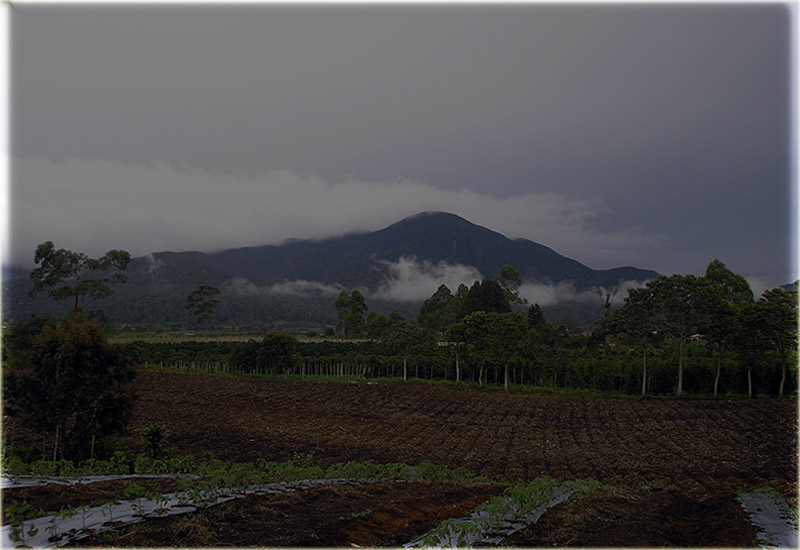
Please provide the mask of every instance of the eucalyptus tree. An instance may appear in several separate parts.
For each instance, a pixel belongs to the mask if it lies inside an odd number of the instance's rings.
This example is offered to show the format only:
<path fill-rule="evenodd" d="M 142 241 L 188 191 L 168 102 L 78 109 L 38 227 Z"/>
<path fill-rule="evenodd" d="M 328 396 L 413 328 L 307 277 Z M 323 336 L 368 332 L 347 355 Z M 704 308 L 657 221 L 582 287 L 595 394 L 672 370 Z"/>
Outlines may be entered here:
<path fill-rule="evenodd" d="M 428 330 L 415 321 L 399 320 L 390 324 L 383 337 L 382 343 L 389 353 L 400 355 L 403 359 L 403 380 L 406 381 L 408 377 L 408 357 L 434 353 L 435 347 L 435 339 L 433 333 Z"/>
<path fill-rule="evenodd" d="M 753 392 L 752 373 L 753 367 L 761 361 L 768 346 L 768 328 L 764 311 L 758 303 L 749 303 L 737 311 L 733 342 L 741 363 L 744 363 L 747 373 L 748 397 L 752 398 Z"/>
<path fill-rule="evenodd" d="M 602 333 L 610 338 L 621 335 L 630 339 L 631 343 L 641 348 L 642 356 L 642 384 L 641 395 L 645 395 L 647 387 L 647 351 L 652 343 L 657 340 L 659 335 L 656 314 L 656 305 L 653 294 L 646 288 L 637 288 L 630 290 L 623 306 L 604 318 L 600 325 Z"/>
<path fill-rule="evenodd" d="M 519 296 L 519 288 L 521 285 L 521 280 L 520 273 L 516 269 L 509 265 L 505 265 L 501 268 L 500 275 L 495 279 L 503 290 L 507 302 L 511 304 L 526 305 L 528 304 L 527 300 Z"/>
<path fill-rule="evenodd" d="M 699 303 L 700 313 L 700 327 L 706 340 L 717 346 L 717 365 L 714 382 L 713 395 L 717 397 L 721 374 L 723 353 L 725 346 L 731 342 L 735 335 L 737 316 L 743 306 L 753 303 L 753 293 L 744 277 L 729 270 L 722 261 L 715 259 L 708 266 L 703 279 L 707 283 Z"/>
<path fill-rule="evenodd" d="M 443 334 L 447 327 L 455 321 L 455 312 L 452 304 L 454 297 L 450 290 L 445 284 L 441 284 L 433 295 L 424 302 L 420 308 L 417 317 L 417 321 L 423 326 L 438 335 Z"/>
<path fill-rule="evenodd" d="M 788 290 L 780 288 L 774 288 L 764 292 L 758 303 L 763 322 L 763 335 L 773 348 L 778 350 L 781 358 L 781 378 L 778 395 L 783 396 L 786 378 L 787 357 L 791 351 L 797 349 L 798 341 L 798 295 L 797 290 Z"/>
<path fill-rule="evenodd" d="M 373 339 L 380 339 L 388 328 L 389 326 L 389 321 L 385 314 L 381 312 L 371 311 L 367 316 L 365 328 L 367 337 Z"/>
<path fill-rule="evenodd" d="M 497 281 L 490 279 L 480 281 L 476 281 L 469 290 L 464 300 L 463 306 L 460 315 L 460 320 L 472 313 L 478 312 L 509 313 L 512 311 L 503 289 Z"/>
<path fill-rule="evenodd" d="M 365 326 L 364 316 L 368 308 L 363 295 L 357 290 L 353 290 L 349 295 L 346 290 L 342 290 L 335 301 L 335 305 L 339 319 L 337 327 L 342 338 L 353 338 L 361 336 L 364 332 Z"/>
<path fill-rule="evenodd" d="M 465 342 L 466 353 L 472 363 L 477 363 L 479 368 L 478 381 L 482 386 L 487 365 L 502 366 L 504 370 L 504 387 L 508 390 L 509 378 L 509 367 L 523 359 L 529 347 L 529 332 L 527 326 L 527 319 L 525 313 L 502 313 L 478 311 L 469 315 L 451 327 L 451 338 Z"/>
<path fill-rule="evenodd" d="M 536 304 L 531 305 L 527 312 L 528 328 L 535 328 L 543 326 L 547 322 L 541 307 L 538 303 L 534 303 Z"/>
<path fill-rule="evenodd" d="M 193 314 L 198 325 L 207 325 L 213 318 L 213 313 L 219 304 L 219 300 L 215 298 L 222 292 L 219 289 L 210 285 L 204 284 L 194 289 L 187 297 L 185 308 Z"/>
<path fill-rule="evenodd" d="M 34 262 L 39 266 L 29 274 L 34 284 L 28 293 L 29 297 L 38 291 L 48 290 L 48 295 L 55 300 L 73 298 L 72 319 L 78 318 L 80 298 L 97 299 L 105 298 L 114 292 L 109 284 L 126 282 L 127 278 L 122 272 L 126 269 L 130 261 L 130 255 L 127 251 L 114 249 L 107 252 L 100 258 L 90 258 L 86 254 L 63 249 L 57 249 L 51 240 L 37 245 L 34 256 Z"/>
<path fill-rule="evenodd" d="M 688 337 L 699 327 L 701 306 L 706 283 L 703 279 L 692 275 L 677 275 L 663 276 L 647 283 L 643 292 L 652 304 L 658 331 L 670 337 L 676 343 L 678 358 L 678 372 L 676 396 L 681 397 L 683 389 L 684 345 Z"/>

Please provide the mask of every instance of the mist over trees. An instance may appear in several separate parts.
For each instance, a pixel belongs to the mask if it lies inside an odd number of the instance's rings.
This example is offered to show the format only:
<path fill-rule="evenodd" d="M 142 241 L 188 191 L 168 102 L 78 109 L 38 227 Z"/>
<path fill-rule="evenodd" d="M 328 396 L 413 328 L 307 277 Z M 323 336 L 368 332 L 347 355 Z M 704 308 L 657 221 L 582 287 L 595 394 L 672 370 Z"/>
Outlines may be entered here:
<path fill-rule="evenodd" d="M 631 289 L 622 306 L 611 310 L 607 299 L 603 305 L 608 313 L 590 331 L 566 320 L 554 324 L 546 320 L 540 304 L 531 304 L 526 312 L 518 310 L 525 302 L 518 297 L 519 276 L 512 266 L 504 266 L 499 278 L 477 281 L 469 288 L 462 284 L 454 294 L 444 283 L 421 305 L 415 321 L 406 321 L 395 311 L 391 319 L 379 312 L 369 312 L 363 333 L 350 331 L 385 344 L 383 352 L 402 361 L 403 378 L 407 379 L 409 363 L 422 364 L 431 376 L 448 377 L 447 368 L 440 363 L 445 355 L 454 363 L 456 380 L 464 376 L 480 385 L 489 383 L 490 372 L 496 380 L 502 371 L 502 385 L 507 388 L 511 381 L 566 388 L 581 388 L 632 393 L 671 393 L 680 398 L 686 391 L 695 394 L 743 393 L 753 397 L 756 384 L 762 393 L 782 395 L 795 378 L 787 375 L 795 366 L 797 339 L 797 292 L 778 288 L 767 291 L 757 302 L 744 278 L 728 269 L 723 262 L 713 260 L 702 277 L 691 275 L 661 276 L 646 283 L 644 287 Z M 354 302 L 344 290 L 337 301 L 341 320 L 367 310 L 363 295 Z M 429 344 L 434 340 L 440 341 L 439 350 Z M 347 308 L 358 303 L 355 313 Z"/>

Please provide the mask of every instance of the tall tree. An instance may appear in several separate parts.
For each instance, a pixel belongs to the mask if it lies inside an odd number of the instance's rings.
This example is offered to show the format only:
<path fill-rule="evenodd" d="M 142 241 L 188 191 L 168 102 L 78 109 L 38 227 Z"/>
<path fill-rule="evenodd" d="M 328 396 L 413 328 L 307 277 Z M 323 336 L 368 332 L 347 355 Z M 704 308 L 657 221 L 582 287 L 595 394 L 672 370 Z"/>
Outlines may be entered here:
<path fill-rule="evenodd" d="M 363 296 L 358 290 L 354 290 L 349 295 L 346 290 L 342 290 L 335 301 L 338 316 L 340 320 L 337 326 L 340 334 L 343 338 L 357 338 L 363 334 L 365 326 L 364 316 L 368 308 Z"/>
<path fill-rule="evenodd" d="M 657 326 L 655 312 L 655 306 L 653 294 L 646 288 L 630 289 L 623 306 L 612 313 L 601 322 L 601 330 L 605 335 L 614 336 L 623 335 L 629 339 L 631 344 L 640 347 L 642 354 L 642 384 L 641 395 L 645 395 L 647 388 L 647 351 L 657 335 Z"/>
<path fill-rule="evenodd" d="M 433 334 L 415 321 L 398 320 L 390 325 L 383 338 L 382 342 L 384 346 L 389 352 L 402 356 L 403 360 L 403 380 L 406 381 L 408 377 L 408 357 L 415 356 L 425 353 L 432 353 L 435 346 L 435 340 Z"/>
<path fill-rule="evenodd" d="M 724 349 L 734 336 L 737 316 L 742 307 L 753 302 L 753 293 L 744 277 L 733 272 L 727 268 L 723 262 L 715 259 L 708 266 L 703 279 L 707 283 L 699 303 L 700 313 L 700 329 L 707 340 L 717 347 L 717 365 L 714 382 L 713 395 L 718 395 Z"/>
<path fill-rule="evenodd" d="M 529 309 L 527 314 L 528 324 L 528 328 L 539 327 L 543 325 L 547 322 L 541 307 L 538 303 L 534 303 L 536 304 L 531 305 Z"/>
<path fill-rule="evenodd" d="M 508 390 L 509 378 L 509 366 L 519 361 L 523 356 L 529 344 L 526 314 L 522 313 L 502 313 L 478 311 L 469 315 L 451 328 L 451 338 L 465 342 L 466 353 L 471 362 L 478 365 L 479 369 L 478 381 L 482 386 L 487 366 L 504 367 L 504 387 Z"/>
<path fill-rule="evenodd" d="M 648 282 L 645 287 L 653 306 L 658 322 L 659 330 L 668 335 L 676 342 L 678 355 L 678 375 L 676 396 L 681 397 L 683 389 L 684 346 L 686 340 L 698 326 L 704 281 L 700 278 L 692 275 L 677 275 L 663 276 Z"/>
<path fill-rule="evenodd" d="M 476 281 L 470 289 L 465 298 L 463 306 L 460 315 L 462 319 L 472 313 L 480 311 L 498 313 L 509 313 L 512 311 L 507 299 L 504 291 L 500 284 L 494 280 L 489 279 L 481 281 Z"/>
<path fill-rule="evenodd" d="M 748 397 L 752 398 L 753 392 L 752 371 L 754 366 L 760 362 L 764 353 L 769 345 L 764 313 L 758 303 L 750 303 L 737 310 L 733 345 L 739 356 L 740 361 L 745 364 L 747 373 L 748 391 Z"/>
<path fill-rule="evenodd" d="M 213 313 L 219 304 L 219 300 L 214 297 L 221 293 L 218 288 L 205 284 L 203 284 L 194 289 L 187 297 L 185 308 L 193 314 L 198 325 L 207 325 L 213 318 Z"/>
<path fill-rule="evenodd" d="M 455 309 L 453 306 L 454 297 L 447 285 L 441 284 L 435 293 L 423 303 L 417 316 L 417 321 L 423 326 L 437 335 L 443 334 L 449 325 L 455 321 Z"/>
<path fill-rule="evenodd" d="M 609 317 L 611 313 L 611 306 L 613 299 L 616 295 L 619 289 L 619 284 L 613 288 L 614 289 L 609 290 L 603 287 L 597 286 L 595 287 L 599 294 L 600 298 L 603 302 L 604 310 L 604 317 Z"/>
<path fill-rule="evenodd" d="M 48 295 L 55 300 L 74 298 L 72 313 L 73 319 L 77 318 L 80 298 L 97 299 L 104 298 L 113 293 L 110 284 L 126 282 L 127 277 L 121 272 L 126 269 L 130 260 L 130 254 L 123 250 L 111 250 L 101 257 L 94 259 L 85 254 L 64 249 L 56 249 L 52 241 L 47 241 L 37 246 L 33 261 L 39 266 L 30 273 L 33 285 L 28 294 L 31 296 L 37 292 L 48 289 Z M 102 276 L 108 272 L 114 272 L 108 276 Z"/>
<path fill-rule="evenodd" d="M 521 279 L 520 274 L 516 269 L 509 265 L 504 265 L 501 269 L 500 276 L 495 279 L 499 284 L 503 290 L 507 302 L 511 304 L 525 305 L 528 303 L 527 300 L 519 296 L 519 289 L 521 285 Z"/>
<path fill-rule="evenodd" d="M 787 358 L 791 350 L 797 349 L 798 341 L 798 295 L 797 290 L 788 290 L 780 288 L 774 288 L 764 292 L 758 303 L 763 319 L 764 337 L 770 343 L 771 347 L 778 350 L 781 358 L 781 378 L 778 395 L 783 396 L 786 379 Z"/>
<path fill-rule="evenodd" d="M 368 338 L 376 339 L 380 339 L 388 328 L 389 322 L 385 314 L 381 312 L 372 311 L 367 315 L 365 330 L 366 328 L 366 334 Z"/>

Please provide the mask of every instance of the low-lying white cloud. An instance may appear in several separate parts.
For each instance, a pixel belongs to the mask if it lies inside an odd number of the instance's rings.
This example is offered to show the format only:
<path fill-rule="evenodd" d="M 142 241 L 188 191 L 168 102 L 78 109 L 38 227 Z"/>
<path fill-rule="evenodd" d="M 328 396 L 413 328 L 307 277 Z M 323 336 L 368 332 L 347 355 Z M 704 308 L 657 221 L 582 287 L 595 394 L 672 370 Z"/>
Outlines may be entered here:
<path fill-rule="evenodd" d="M 745 279 L 749 285 L 753 293 L 755 300 L 759 300 L 765 291 L 773 287 L 765 283 L 758 278 L 751 276 L 747 276 Z"/>
<path fill-rule="evenodd" d="M 410 215 L 425 211 L 447 211 L 514 238 L 529 238 L 596 268 L 637 262 L 640 266 L 643 253 L 667 245 L 666 237 L 638 229 L 604 230 L 598 221 L 608 207 L 596 202 L 554 193 L 531 193 L 510 197 L 497 197 L 466 190 L 443 190 L 422 182 L 399 179 L 387 182 L 368 182 L 349 179 L 332 182 L 315 175 L 289 170 L 275 170 L 249 178 L 194 169 L 178 169 L 166 163 L 132 164 L 75 158 L 57 161 L 40 158 L 20 158 L 12 166 L 11 195 L 11 252 L 5 251 L 3 261 L 30 265 L 36 245 L 50 239 L 59 247 L 82 251 L 94 256 L 113 248 L 125 248 L 135 256 L 160 251 L 213 250 L 278 243 L 290 238 L 323 238 L 351 232 L 377 230 Z"/>
<path fill-rule="evenodd" d="M 395 262 L 377 260 L 376 264 L 386 273 L 384 279 L 374 291 L 363 287 L 358 289 L 366 299 L 393 302 L 421 302 L 430 298 L 443 283 L 454 293 L 461 283 L 470 287 L 477 281 L 483 280 L 482 274 L 473 266 L 440 262 L 419 261 L 414 257 L 404 257 Z M 596 303 L 601 307 L 605 302 L 607 293 L 613 294 L 611 301 L 612 306 L 622 306 L 630 288 L 641 288 L 646 284 L 642 281 L 629 280 L 611 288 L 598 287 L 577 291 L 571 281 L 552 284 L 525 282 L 519 288 L 520 297 L 527 299 L 529 304 L 536 303 L 544 307 L 566 302 Z M 234 277 L 222 284 L 223 293 L 239 296 L 290 296 L 312 298 L 335 298 L 343 289 L 349 292 L 354 290 L 338 283 L 326 283 L 301 279 L 259 286 L 244 278 Z"/>
<path fill-rule="evenodd" d="M 327 284 L 316 281 L 300 280 L 289 281 L 270 285 L 259 286 L 246 279 L 235 277 L 223 283 L 222 291 L 226 293 L 241 296 L 291 296 L 315 298 L 336 296 L 345 288 L 338 284 Z"/>
<path fill-rule="evenodd" d="M 601 307 L 605 304 L 607 295 L 611 295 L 611 306 L 619 306 L 623 304 L 629 290 L 633 288 L 640 288 L 645 286 L 645 281 L 628 280 L 610 288 L 600 287 L 578 291 L 571 282 L 560 282 L 556 284 L 545 284 L 529 282 L 525 282 L 520 286 L 519 293 L 520 297 L 527 299 L 530 304 L 537 303 L 541 306 L 550 306 L 566 302 L 573 302 L 596 303 Z"/>
<path fill-rule="evenodd" d="M 414 257 L 404 257 L 395 262 L 383 261 L 378 262 L 387 273 L 384 280 L 375 291 L 371 293 L 370 297 L 379 300 L 402 302 L 416 302 L 423 301 L 432 296 L 441 284 L 445 284 L 453 293 L 461 283 L 469 286 L 483 278 L 480 272 L 474 267 L 458 264 L 452 264 L 444 262 L 433 263 L 425 261 L 419 261 Z"/>
<path fill-rule="evenodd" d="M 147 269 L 148 275 L 154 276 L 160 269 L 164 262 L 156 259 L 152 253 L 147 254 L 143 257 L 148 263 L 148 271 Z"/>

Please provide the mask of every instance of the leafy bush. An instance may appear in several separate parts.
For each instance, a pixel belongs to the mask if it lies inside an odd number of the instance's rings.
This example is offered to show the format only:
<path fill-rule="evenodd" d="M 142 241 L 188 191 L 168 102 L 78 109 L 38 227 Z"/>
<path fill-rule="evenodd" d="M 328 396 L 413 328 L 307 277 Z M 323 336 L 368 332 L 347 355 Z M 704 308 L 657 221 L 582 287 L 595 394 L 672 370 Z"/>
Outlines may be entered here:
<path fill-rule="evenodd" d="M 33 339 L 30 361 L 31 371 L 17 375 L 5 393 L 12 412 L 19 415 L 25 425 L 40 432 L 55 433 L 56 451 L 60 456 L 73 459 L 92 458 L 96 441 L 123 431 L 132 413 L 134 394 L 123 387 L 134 377 L 134 371 L 127 367 L 115 350 L 106 342 L 100 324 L 64 319 L 56 328 L 45 324 L 40 334 Z"/>
<path fill-rule="evenodd" d="M 161 423 L 154 423 L 147 426 L 144 433 L 145 448 L 151 458 L 159 458 L 161 455 L 169 433 L 165 425 Z"/>

